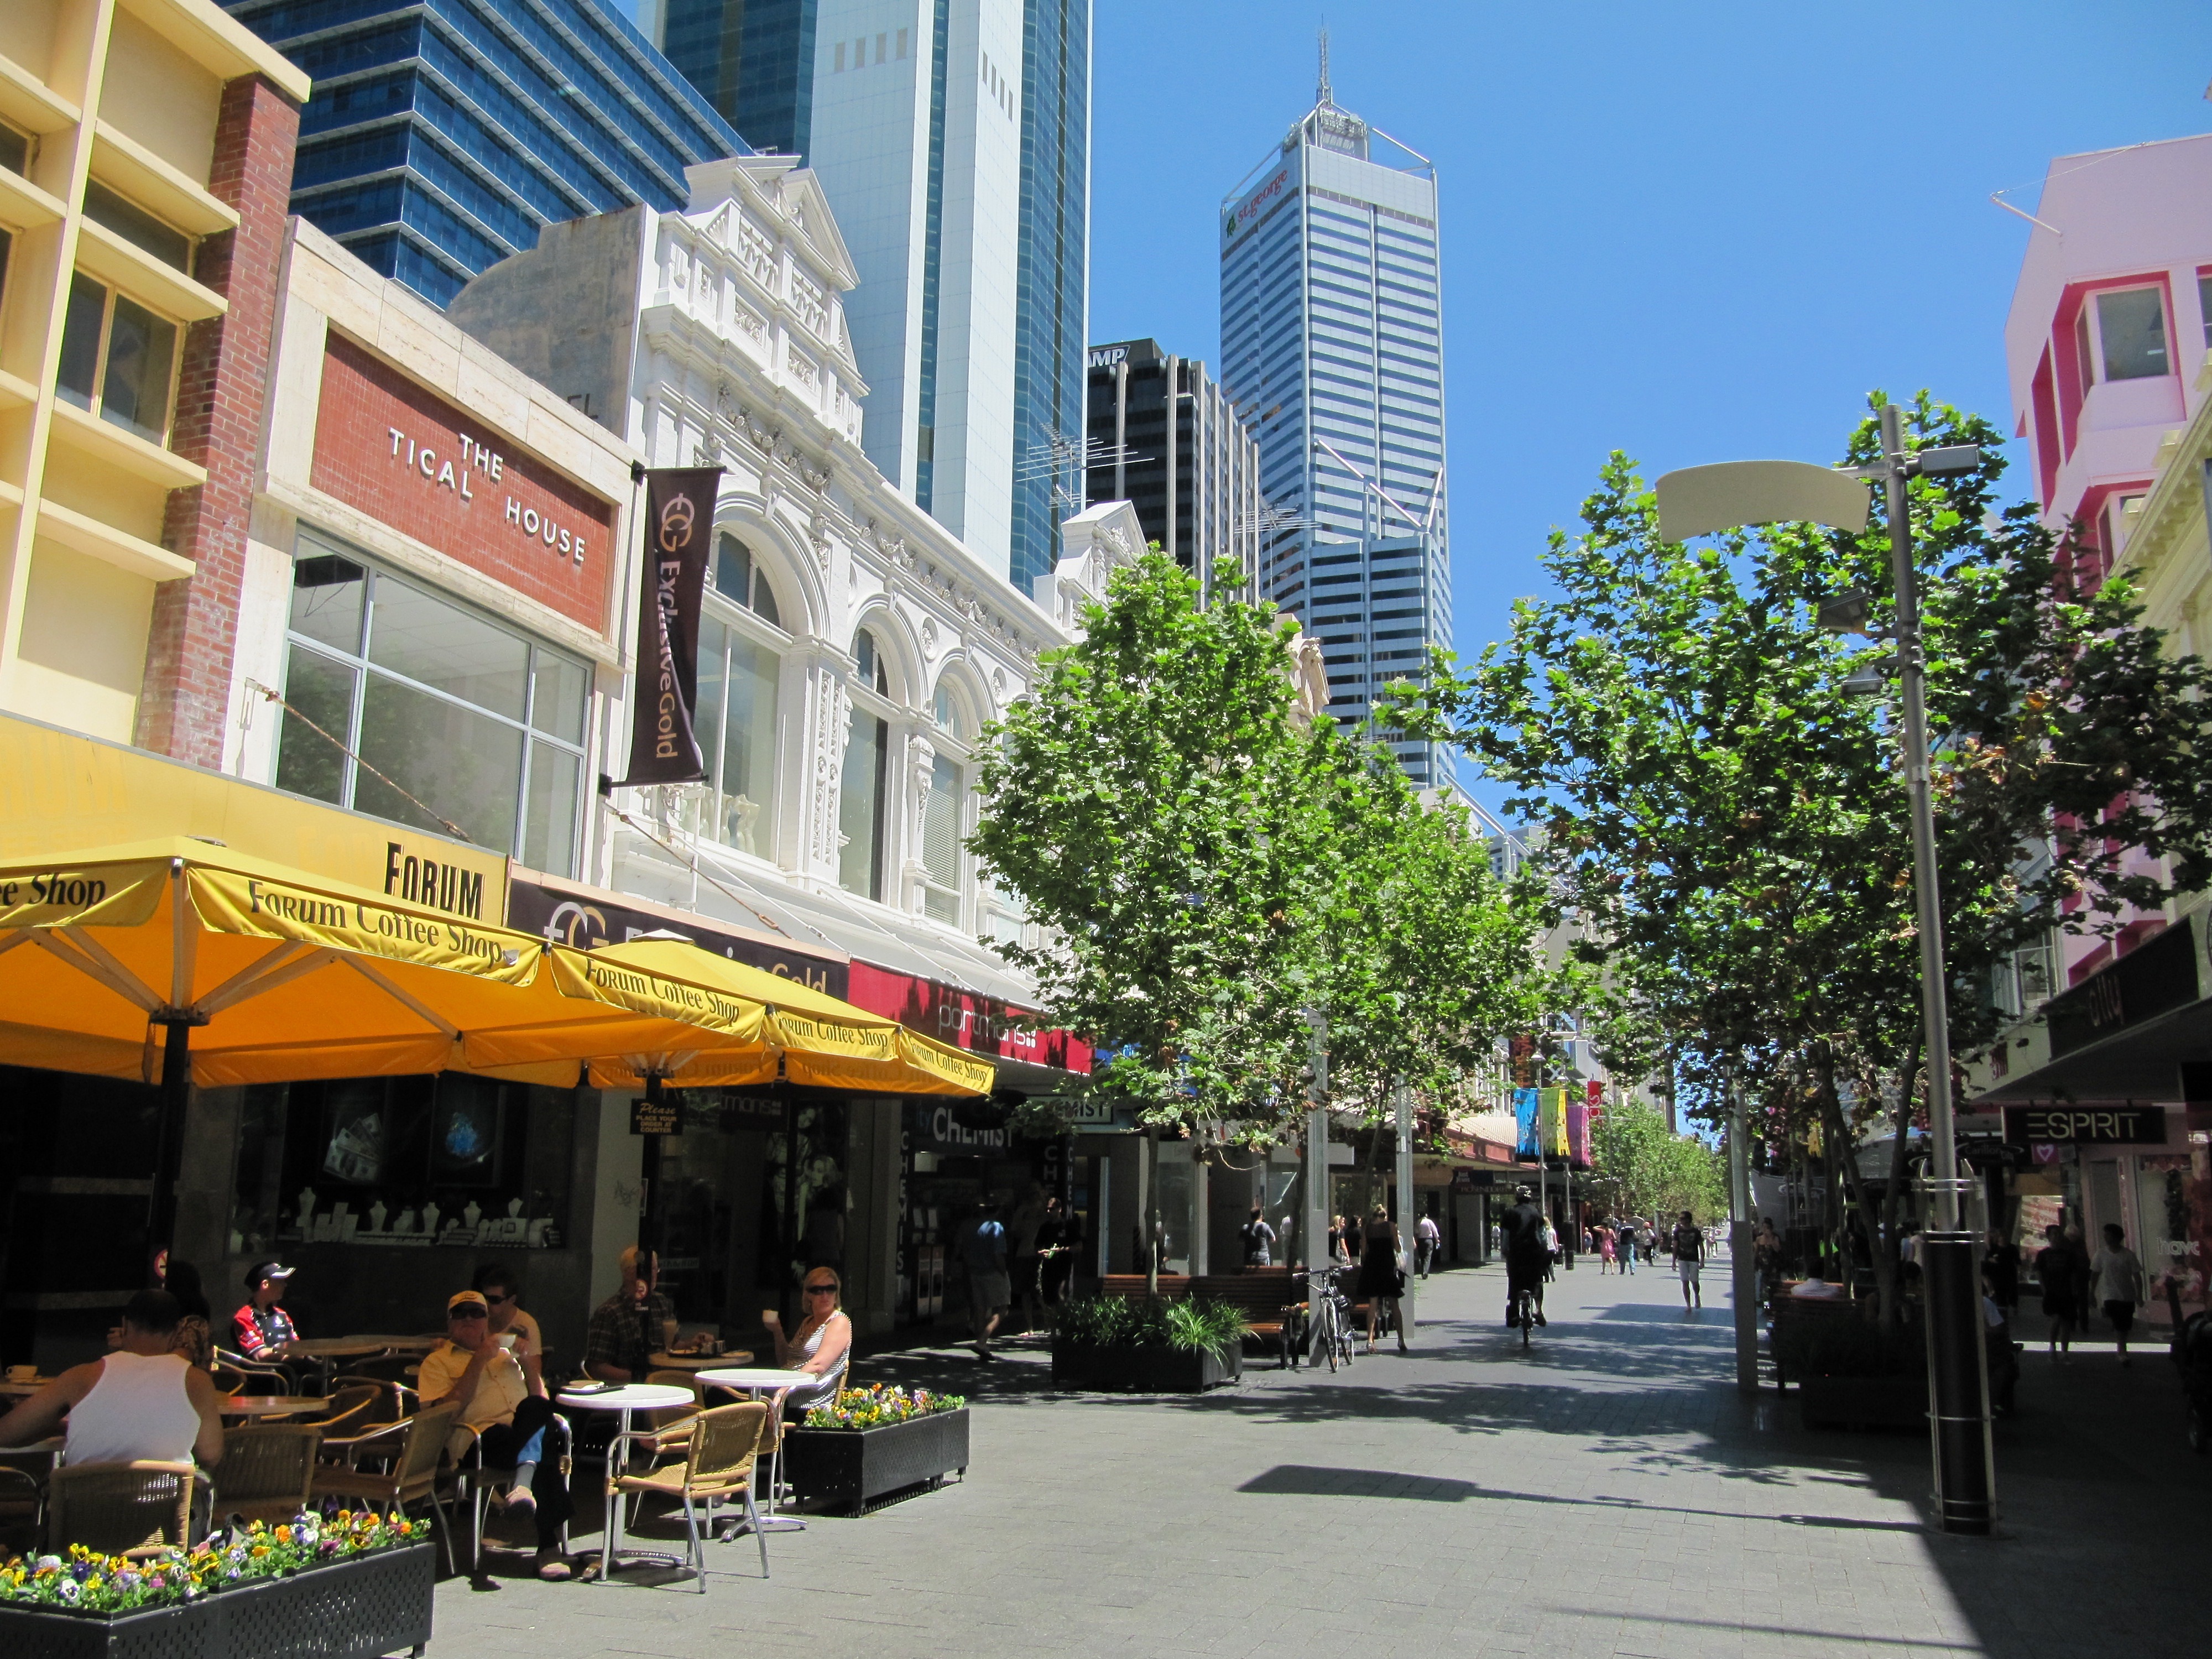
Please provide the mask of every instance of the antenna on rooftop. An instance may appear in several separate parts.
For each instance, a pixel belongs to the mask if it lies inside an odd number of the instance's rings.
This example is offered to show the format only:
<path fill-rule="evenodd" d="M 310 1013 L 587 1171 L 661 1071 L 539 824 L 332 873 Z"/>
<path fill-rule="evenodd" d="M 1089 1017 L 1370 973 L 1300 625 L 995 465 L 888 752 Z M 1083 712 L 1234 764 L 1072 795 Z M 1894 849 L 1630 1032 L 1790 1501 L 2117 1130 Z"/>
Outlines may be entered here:
<path fill-rule="evenodd" d="M 1325 107 L 1333 106 L 1329 56 L 1329 35 L 1324 21 L 1319 31 L 1319 63 L 1316 105 Z"/>

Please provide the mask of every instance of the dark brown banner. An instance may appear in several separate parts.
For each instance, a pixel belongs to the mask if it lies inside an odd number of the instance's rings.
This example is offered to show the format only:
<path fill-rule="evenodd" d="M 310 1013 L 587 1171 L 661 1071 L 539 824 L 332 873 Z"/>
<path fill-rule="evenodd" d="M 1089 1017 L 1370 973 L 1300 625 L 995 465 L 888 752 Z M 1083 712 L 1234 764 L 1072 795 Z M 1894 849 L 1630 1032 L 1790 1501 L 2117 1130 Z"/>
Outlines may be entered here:
<path fill-rule="evenodd" d="M 718 467 L 650 471 L 647 482 L 645 542 L 633 703 L 633 734 L 628 776 L 617 781 L 622 787 L 701 781 L 706 775 L 694 730 L 699 624 L 716 495 L 722 468 Z"/>

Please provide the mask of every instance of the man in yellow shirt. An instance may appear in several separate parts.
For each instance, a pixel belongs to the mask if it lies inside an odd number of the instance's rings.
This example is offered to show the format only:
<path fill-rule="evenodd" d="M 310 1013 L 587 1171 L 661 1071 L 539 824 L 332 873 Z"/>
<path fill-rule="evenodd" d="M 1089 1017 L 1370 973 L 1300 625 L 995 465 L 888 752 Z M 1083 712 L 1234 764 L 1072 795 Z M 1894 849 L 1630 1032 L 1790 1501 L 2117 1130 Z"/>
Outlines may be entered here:
<path fill-rule="evenodd" d="M 560 1529 L 573 1514 L 573 1504 L 558 1456 L 548 1456 L 545 1437 L 554 1413 L 542 1376 L 540 1358 L 523 1333 L 513 1330 L 495 1336 L 489 1329 L 489 1308 L 483 1293 L 467 1289 L 449 1298 L 447 1340 L 422 1360 L 420 1376 L 421 1400 L 425 1407 L 451 1399 L 459 1401 L 459 1424 L 477 1433 L 487 1467 L 513 1464 L 517 1473 L 505 1498 L 508 1510 L 534 1515 L 538 1534 L 537 1572 L 544 1580 L 566 1579 L 571 1571 L 558 1547 Z M 466 1436 L 459 1436 L 459 1449 L 465 1449 Z"/>

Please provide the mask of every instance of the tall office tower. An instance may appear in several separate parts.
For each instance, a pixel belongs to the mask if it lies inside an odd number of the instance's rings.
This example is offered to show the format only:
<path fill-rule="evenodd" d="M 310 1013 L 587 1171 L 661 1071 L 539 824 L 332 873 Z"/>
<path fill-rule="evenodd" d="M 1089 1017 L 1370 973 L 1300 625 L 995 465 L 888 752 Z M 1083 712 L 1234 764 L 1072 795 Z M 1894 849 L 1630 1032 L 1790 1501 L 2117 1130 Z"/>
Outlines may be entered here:
<path fill-rule="evenodd" d="M 805 157 L 809 149 L 817 0 L 639 0 L 638 27 L 756 150 Z"/>
<path fill-rule="evenodd" d="M 808 161 L 823 184 L 861 280 L 846 310 L 854 351 L 866 384 L 865 449 L 888 479 L 1024 588 L 1054 565 L 1058 521 L 1079 507 L 1088 181 L 1090 0 L 818 0 Z"/>
<path fill-rule="evenodd" d="M 1276 517 L 1261 553 L 1261 589 L 1322 641 L 1336 717 L 1360 720 L 1391 679 L 1423 678 L 1430 649 L 1451 641 L 1436 173 L 1427 160 L 1334 104 L 1324 36 L 1317 104 L 1224 200 L 1221 233 L 1223 381 L 1259 442 L 1261 489 Z M 1450 780 L 1450 752 L 1432 743 L 1393 744 L 1411 779 L 1425 786 Z"/>
<path fill-rule="evenodd" d="M 665 211 L 689 202 L 686 166 L 750 151 L 705 98 L 606 0 L 227 0 L 226 9 L 314 77 L 293 173 L 292 208 L 373 267 L 441 306 L 474 275 L 536 242 L 542 225 L 643 203 Z"/>
<path fill-rule="evenodd" d="M 1255 599 L 1262 526 L 1259 449 L 1201 361 L 1170 356 L 1150 338 L 1090 348 L 1086 501 L 1128 501 L 1138 514 L 1146 537 L 1200 576 L 1205 597 L 1231 589 L 1246 599 Z"/>

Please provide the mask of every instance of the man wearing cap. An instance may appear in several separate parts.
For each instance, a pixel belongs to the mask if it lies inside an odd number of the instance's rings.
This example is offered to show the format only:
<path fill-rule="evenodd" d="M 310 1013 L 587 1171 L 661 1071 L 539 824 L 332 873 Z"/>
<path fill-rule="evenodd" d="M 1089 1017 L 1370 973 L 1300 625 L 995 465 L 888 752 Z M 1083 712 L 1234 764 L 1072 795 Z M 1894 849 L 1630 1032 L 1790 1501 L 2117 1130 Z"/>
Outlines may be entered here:
<path fill-rule="evenodd" d="M 289 1345 L 300 1338 L 290 1316 L 278 1304 L 295 1270 L 271 1259 L 255 1263 L 246 1273 L 244 1282 L 251 1295 L 251 1300 L 235 1312 L 231 1332 L 237 1352 L 252 1360 L 268 1362 L 282 1359 Z"/>
<path fill-rule="evenodd" d="M 534 1516 L 538 1536 L 537 1573 L 544 1580 L 568 1579 L 571 1572 L 559 1549 L 559 1533 L 574 1510 L 560 1458 L 546 1456 L 545 1434 L 555 1413 L 542 1377 L 541 1360 L 524 1334 L 514 1329 L 494 1337 L 489 1330 L 489 1306 L 482 1292 L 465 1289 L 449 1298 L 447 1340 L 422 1360 L 418 1384 L 423 1407 L 455 1400 L 460 1409 L 452 1452 L 464 1454 L 472 1430 L 487 1467 L 514 1466 L 516 1474 L 504 1498 L 508 1511 Z"/>

